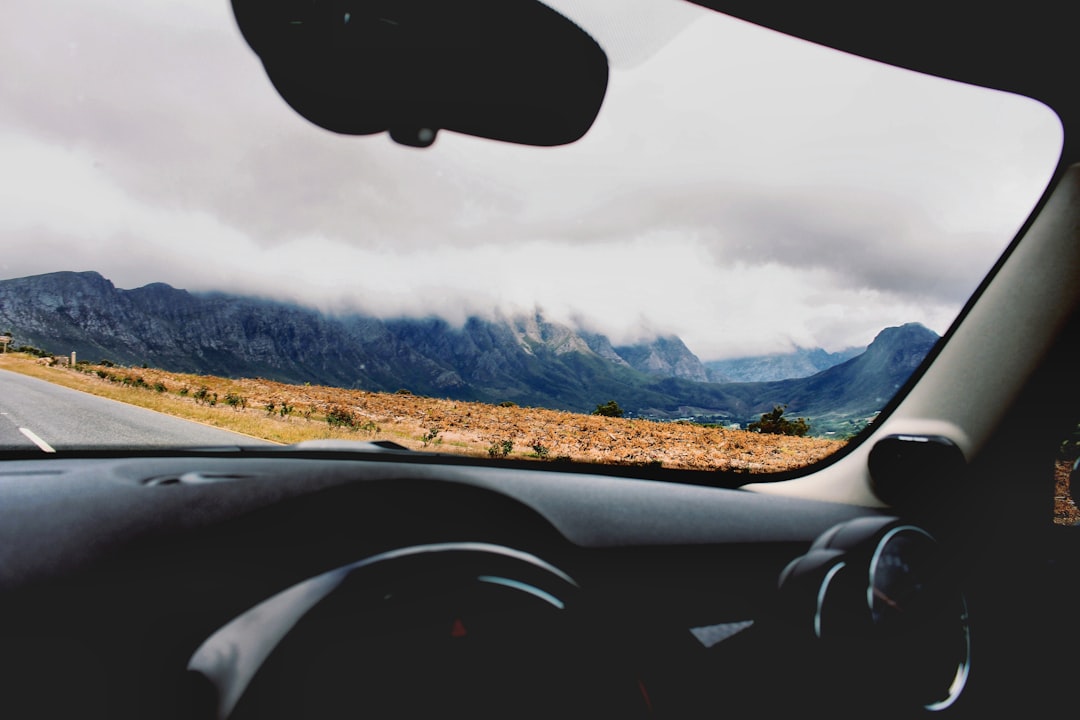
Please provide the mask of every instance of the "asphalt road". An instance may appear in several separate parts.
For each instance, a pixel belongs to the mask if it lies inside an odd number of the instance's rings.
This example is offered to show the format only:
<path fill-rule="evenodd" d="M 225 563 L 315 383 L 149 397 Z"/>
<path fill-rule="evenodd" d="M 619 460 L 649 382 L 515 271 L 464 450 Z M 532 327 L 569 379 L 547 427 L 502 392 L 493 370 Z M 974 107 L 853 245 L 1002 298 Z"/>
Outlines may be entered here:
<path fill-rule="evenodd" d="M 244 446 L 269 444 L 263 441 L 51 384 L 47 382 L 0 369 L 0 450 L 39 450 L 43 452 L 105 447 L 144 448 L 179 447 Z"/>

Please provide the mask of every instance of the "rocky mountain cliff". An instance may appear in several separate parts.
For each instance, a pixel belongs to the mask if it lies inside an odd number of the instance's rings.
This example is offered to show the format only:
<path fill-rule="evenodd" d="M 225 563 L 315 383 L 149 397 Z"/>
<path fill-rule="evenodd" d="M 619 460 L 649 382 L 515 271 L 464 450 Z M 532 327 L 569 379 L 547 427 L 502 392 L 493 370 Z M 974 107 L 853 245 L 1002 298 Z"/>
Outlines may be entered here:
<path fill-rule="evenodd" d="M 706 366 L 687 347 L 679 337 L 671 336 L 657 338 L 651 342 L 630 346 L 620 346 L 614 350 L 632 367 L 647 374 L 662 377 L 673 377 L 700 382 L 709 382 Z"/>
<path fill-rule="evenodd" d="M 790 413 L 839 422 L 868 415 L 881 408 L 936 342 L 937 335 L 917 324 L 887 329 L 859 356 L 807 378 L 770 382 L 710 384 L 708 369 L 679 338 L 671 336 L 636 345 L 614 347 L 607 337 L 547 321 L 540 314 L 484 319 L 474 317 L 458 328 L 439 318 L 380 319 L 361 315 L 331 316 L 286 303 L 220 294 L 195 294 L 160 283 L 129 290 L 119 289 L 96 272 L 64 272 L 0 281 L 0 331 L 12 330 L 15 345 L 31 345 L 64 354 L 75 351 L 81 359 L 135 365 L 145 364 L 170 370 L 390 391 L 406 388 L 417 394 L 491 402 L 513 401 L 519 404 L 587 412 L 611 398 L 636 415 L 745 423 L 778 404 L 788 404 Z"/>

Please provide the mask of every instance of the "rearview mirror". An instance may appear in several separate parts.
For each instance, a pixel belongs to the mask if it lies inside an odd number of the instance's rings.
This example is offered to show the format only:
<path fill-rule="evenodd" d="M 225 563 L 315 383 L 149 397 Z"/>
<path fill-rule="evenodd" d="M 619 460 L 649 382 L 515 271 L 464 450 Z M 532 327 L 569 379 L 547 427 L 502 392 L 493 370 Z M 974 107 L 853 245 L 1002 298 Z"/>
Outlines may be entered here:
<path fill-rule="evenodd" d="M 369 134 L 388 131 L 397 142 L 420 147 L 430 145 L 439 129 L 510 142 L 546 146 L 570 143 L 582 137 L 592 125 L 602 103 L 608 83 L 608 59 L 598 44 L 577 25 L 537 0 L 232 0 L 234 14 L 245 39 L 261 60 L 273 85 L 292 108 L 316 125 L 341 134 Z"/>

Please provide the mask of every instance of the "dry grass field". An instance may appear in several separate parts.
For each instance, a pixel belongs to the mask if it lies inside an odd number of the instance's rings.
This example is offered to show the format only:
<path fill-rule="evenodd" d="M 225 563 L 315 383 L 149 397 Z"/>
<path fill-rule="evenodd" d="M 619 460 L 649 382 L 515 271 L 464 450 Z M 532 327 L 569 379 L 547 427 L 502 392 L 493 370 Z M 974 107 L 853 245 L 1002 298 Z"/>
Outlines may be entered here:
<path fill-rule="evenodd" d="M 1074 525 L 1080 522 L 1080 511 L 1070 497 L 1069 484 L 1069 478 L 1072 464 L 1068 461 L 1060 460 L 1055 463 L 1055 485 L 1054 518 L 1055 524 Z"/>
<path fill-rule="evenodd" d="M 399 394 L 280 383 L 262 379 L 236 379 L 175 373 L 149 368 L 128 368 L 82 365 L 76 370 L 61 366 L 49 366 L 26 356 L 10 354 L 0 359 L 0 367 L 34 376 L 72 388 L 280 443 L 327 438 L 391 440 L 411 449 L 477 456 L 549 461 L 567 459 L 583 462 L 768 473 L 803 467 L 823 459 L 843 446 L 843 441 L 762 434 L 685 423 L 616 418 L 516 406 L 500 406 Z"/>

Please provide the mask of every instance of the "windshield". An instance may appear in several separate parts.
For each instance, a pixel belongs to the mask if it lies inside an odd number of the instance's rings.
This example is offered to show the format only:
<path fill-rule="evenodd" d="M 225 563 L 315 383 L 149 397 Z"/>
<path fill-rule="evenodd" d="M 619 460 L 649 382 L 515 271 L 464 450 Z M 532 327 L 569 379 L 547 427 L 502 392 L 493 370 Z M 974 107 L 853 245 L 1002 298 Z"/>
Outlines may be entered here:
<path fill-rule="evenodd" d="M 609 83 L 598 117 L 584 138 L 564 146 L 532 147 L 442 131 L 429 148 L 405 147 L 384 134 L 338 135 L 307 122 L 284 102 L 242 36 L 226 0 L 127 3 L 93 0 L 76 4 L 16 0 L 0 33 L 0 343 L 0 447 L 11 450 L 294 442 L 314 438 L 387 440 L 409 448 L 506 458 L 556 459 L 766 472 L 809 465 L 834 453 L 876 417 L 934 346 L 1022 225 L 1051 178 L 1061 145 L 1060 124 L 1048 108 L 1024 98 L 907 72 L 791 39 L 678 0 L 551 0 L 548 4 L 586 29 L 608 55 Z M 26 374 L 244 434 L 205 434 L 69 399 L 47 399 Z"/>

